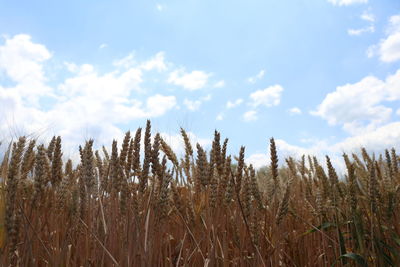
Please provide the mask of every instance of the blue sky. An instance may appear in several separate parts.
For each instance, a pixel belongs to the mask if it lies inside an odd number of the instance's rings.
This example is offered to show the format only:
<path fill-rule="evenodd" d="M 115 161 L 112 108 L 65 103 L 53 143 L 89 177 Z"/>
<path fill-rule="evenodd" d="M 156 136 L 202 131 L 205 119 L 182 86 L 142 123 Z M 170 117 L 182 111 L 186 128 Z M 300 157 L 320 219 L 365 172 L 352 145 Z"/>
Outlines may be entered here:
<path fill-rule="evenodd" d="M 113 138 L 121 139 L 124 132 L 144 125 L 147 118 L 152 120 L 154 131 L 160 131 L 177 151 L 183 149 L 178 130 L 181 126 L 191 133 L 192 141 L 208 146 L 215 128 L 230 139 L 230 153 L 237 153 L 241 144 L 246 146 L 247 160 L 258 166 L 268 163 L 268 139 L 274 135 L 282 155 L 300 155 L 304 153 L 340 155 L 342 151 L 354 151 L 363 145 L 374 151 L 400 146 L 400 1 L 390 0 L 216 1 L 17 1 L 0 1 L 0 127 L 2 140 L 21 134 L 32 134 L 44 141 L 54 134 L 63 136 L 66 149 L 73 152 L 84 139 L 94 137 L 98 146 L 110 143 Z"/>

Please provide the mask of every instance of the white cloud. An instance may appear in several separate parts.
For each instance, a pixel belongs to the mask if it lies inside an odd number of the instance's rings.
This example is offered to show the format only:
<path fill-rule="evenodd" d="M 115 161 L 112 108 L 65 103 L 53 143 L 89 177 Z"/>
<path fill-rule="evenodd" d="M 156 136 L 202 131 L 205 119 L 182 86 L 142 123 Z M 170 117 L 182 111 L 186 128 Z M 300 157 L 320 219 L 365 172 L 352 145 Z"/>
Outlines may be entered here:
<path fill-rule="evenodd" d="M 208 79 L 211 75 L 211 74 L 201 71 L 196 70 L 189 73 L 187 73 L 182 69 L 171 72 L 167 81 L 169 83 L 176 85 L 181 86 L 185 89 L 192 91 L 200 89 L 206 86 Z"/>
<path fill-rule="evenodd" d="M 298 115 L 302 113 L 301 109 L 297 108 L 299 107 L 294 107 L 292 108 L 291 108 L 288 110 L 291 115 Z"/>
<path fill-rule="evenodd" d="M 397 115 L 400 116 L 400 107 L 396 112 Z"/>
<path fill-rule="evenodd" d="M 224 119 L 224 114 L 223 113 L 219 113 L 216 118 L 217 121 L 220 121 Z"/>
<path fill-rule="evenodd" d="M 362 133 L 356 136 L 349 137 L 342 141 L 338 143 L 333 145 L 332 149 L 339 152 L 344 151 L 356 151 L 361 147 L 365 147 L 370 150 L 375 151 L 381 151 L 386 148 L 397 147 L 400 145 L 400 122 L 392 122 L 377 128 L 375 130 Z"/>
<path fill-rule="evenodd" d="M 381 61 L 386 62 L 394 62 L 400 60 L 400 32 L 390 36 L 380 44 L 380 50 L 379 48 L 380 57 Z"/>
<path fill-rule="evenodd" d="M 147 99 L 147 112 L 146 117 L 158 117 L 163 115 L 168 111 L 176 106 L 176 100 L 175 96 L 164 96 L 159 94 L 155 94 L 157 95 L 152 96 Z"/>
<path fill-rule="evenodd" d="M 360 17 L 362 20 L 373 23 L 375 22 L 375 16 L 369 11 L 371 10 L 367 10 L 365 11 L 364 11 Z"/>
<path fill-rule="evenodd" d="M 342 156 L 344 152 L 348 154 L 354 153 L 359 154 L 362 147 L 366 147 L 369 153 L 382 153 L 386 149 L 400 146 L 400 122 L 393 122 L 382 126 L 374 130 L 362 133 L 358 135 L 349 137 L 343 140 L 332 143 L 322 140 L 314 140 L 307 146 L 303 146 L 293 145 L 281 139 L 275 139 L 280 164 L 284 164 L 283 159 L 289 156 L 300 159 L 302 155 L 306 155 L 316 156 L 322 165 L 326 163 L 325 155 L 329 155 L 334 166 L 339 173 L 345 173 L 345 165 Z M 257 168 L 270 164 L 270 155 L 266 149 L 266 153 L 257 153 L 249 156 L 246 160 L 247 163 L 251 163 Z"/>
<path fill-rule="evenodd" d="M 190 100 L 186 98 L 184 100 L 184 105 L 191 111 L 197 111 L 203 103 L 210 100 L 211 99 L 211 95 L 210 94 L 195 100 Z"/>
<path fill-rule="evenodd" d="M 76 63 L 64 62 L 64 64 L 66 68 L 69 72 L 73 73 L 77 72 L 79 68 L 78 69 L 78 65 L 74 64 Z"/>
<path fill-rule="evenodd" d="M 134 68 L 133 64 L 133 53 L 116 64 L 116 69 L 106 73 L 99 73 L 93 65 L 89 64 L 78 65 L 70 62 L 63 64 L 70 73 L 68 77 L 52 87 L 46 85 L 47 78 L 43 70 L 46 63 L 52 55 L 45 46 L 41 44 L 33 43 L 29 35 L 17 35 L 11 38 L 6 39 L 4 44 L 0 46 L 0 70 L 16 84 L 7 89 L 0 83 L 0 133 L 5 137 L 8 133 L 13 136 L 27 134 L 32 134 L 46 139 L 54 134 L 63 136 L 65 151 L 76 151 L 76 146 L 86 139 L 94 138 L 98 144 L 107 144 L 114 138 L 123 137 L 123 131 L 116 125 L 138 119 L 160 117 L 176 107 L 176 97 L 172 95 L 150 94 L 146 97 L 140 87 L 144 79 L 144 74 L 151 69 L 163 69 L 163 65 L 154 62 L 161 62 L 163 55 L 159 53 L 147 62 L 138 62 Z M 32 97 L 42 101 L 46 106 L 38 105 L 31 101 Z"/>
<path fill-rule="evenodd" d="M 139 85 L 143 81 L 142 77 L 143 73 L 140 69 L 130 68 L 121 73 L 115 71 L 101 75 L 97 73 L 92 65 L 88 64 L 85 64 L 78 67 L 78 71 L 77 75 L 67 79 L 58 88 L 66 95 L 70 96 L 85 95 L 83 96 L 92 95 L 96 99 L 109 99 L 115 96 L 122 98 L 127 98 L 132 91 L 139 91 Z"/>
<path fill-rule="evenodd" d="M 195 111 L 199 109 L 201 105 L 202 102 L 199 100 L 197 100 L 193 101 L 188 99 L 184 99 L 184 105 L 191 111 Z"/>
<path fill-rule="evenodd" d="M 30 36 L 25 34 L 20 34 L 10 38 L 6 38 L 4 45 L 0 46 L 0 72 L 4 72 L 11 80 L 17 83 L 17 86 L 12 89 L 16 91 L 21 95 L 25 96 L 25 100 L 33 103 L 37 102 L 37 97 L 45 95 L 49 95 L 52 93 L 52 89 L 45 85 L 46 80 L 43 68 L 42 63 L 50 59 L 52 55 L 46 47 L 40 44 L 33 43 Z"/>
<path fill-rule="evenodd" d="M 400 28 L 400 15 L 394 15 L 389 18 L 389 23 L 387 31 L 388 34 L 390 34 L 398 32 Z"/>
<path fill-rule="evenodd" d="M 300 159 L 302 155 L 315 155 L 318 157 L 322 158 L 324 154 L 320 154 L 321 150 L 321 147 L 313 146 L 306 148 L 299 146 L 292 145 L 281 139 L 276 139 L 275 137 L 275 142 L 277 149 L 279 164 L 284 164 L 284 159 L 290 156 L 295 158 Z M 270 154 L 267 148 L 265 153 L 256 153 L 249 156 L 244 161 L 249 164 L 252 163 L 255 168 L 259 168 L 270 164 Z"/>
<path fill-rule="evenodd" d="M 209 94 L 205 96 L 200 98 L 202 102 L 203 101 L 204 103 L 204 101 L 208 101 L 211 100 L 212 97 L 211 94 Z"/>
<path fill-rule="evenodd" d="M 275 106 L 279 105 L 281 97 L 281 92 L 282 94 L 283 88 L 279 85 L 274 85 L 267 88 L 253 92 L 250 96 L 251 100 L 252 100 L 251 104 L 255 107 L 262 105 L 266 106 L 267 107 Z"/>
<path fill-rule="evenodd" d="M 252 110 L 245 112 L 243 115 L 243 117 L 244 121 L 248 122 L 250 121 L 254 121 L 258 119 L 257 114 L 258 113 L 254 110 Z"/>
<path fill-rule="evenodd" d="M 260 72 L 256 75 L 248 78 L 248 82 L 253 83 L 255 83 L 259 80 L 263 78 L 265 74 L 265 70 L 260 70 Z"/>
<path fill-rule="evenodd" d="M 234 108 L 242 104 L 243 103 L 243 99 L 239 98 L 232 102 L 233 101 L 228 101 L 226 104 L 226 108 L 229 109 Z"/>
<path fill-rule="evenodd" d="M 43 82 L 45 80 L 42 66 L 40 63 L 50 59 L 52 55 L 43 45 L 33 43 L 30 36 L 25 34 L 19 34 L 10 39 L 6 38 L 4 46 L 0 46 L 0 70 L 5 71 L 8 76 L 9 77 L 16 82 L 21 83 Z"/>
<path fill-rule="evenodd" d="M 129 68 L 135 65 L 136 61 L 134 59 L 134 54 L 133 52 L 128 55 L 127 56 L 120 59 L 115 60 L 113 63 L 114 66 L 117 67 Z"/>
<path fill-rule="evenodd" d="M 103 49 L 108 47 L 109 46 L 105 43 L 101 43 L 103 44 L 100 44 L 99 49 Z"/>
<path fill-rule="evenodd" d="M 374 23 L 375 21 L 375 16 L 369 11 L 371 10 L 366 10 L 361 14 L 360 18 L 365 21 L 369 23 L 369 25 L 361 28 L 355 29 L 348 29 L 347 31 L 349 35 L 354 36 L 358 36 L 365 33 L 371 33 L 375 32 L 375 27 Z"/>
<path fill-rule="evenodd" d="M 368 3 L 368 0 L 329 0 L 327 1 L 334 5 L 343 6 L 347 6 L 355 4 L 363 4 Z"/>
<path fill-rule="evenodd" d="M 396 15 L 389 18 L 389 23 L 387 31 L 386 38 L 381 39 L 379 43 L 375 45 L 370 46 L 367 51 L 368 58 L 375 55 L 379 55 L 379 59 L 384 62 L 388 63 L 393 62 L 400 60 L 400 15 Z"/>
<path fill-rule="evenodd" d="M 184 150 L 185 152 L 185 147 L 183 139 L 181 135 L 182 134 L 170 134 L 163 132 L 159 134 L 161 135 L 161 136 L 178 156 L 183 156 Z M 207 138 L 201 138 L 196 135 L 192 132 L 187 130 L 187 134 L 191 143 L 193 148 L 196 150 L 196 144 L 199 143 L 203 148 L 207 148 L 208 147 L 212 144 L 212 140 Z"/>
<path fill-rule="evenodd" d="M 331 125 L 342 125 L 343 129 L 354 135 L 367 131 L 371 131 L 388 122 L 392 113 L 392 109 L 383 105 L 383 101 L 396 101 L 400 100 L 400 69 L 395 74 L 387 77 L 386 81 L 382 81 L 373 76 L 369 76 L 354 84 L 347 84 L 336 88 L 336 91 L 329 93 L 315 111 L 312 111 L 311 114 L 324 118 Z"/>
<path fill-rule="evenodd" d="M 348 31 L 347 31 L 349 35 L 354 36 L 358 36 L 364 33 L 373 33 L 375 30 L 374 26 L 370 26 L 366 27 L 357 29 L 348 29 Z"/>
<path fill-rule="evenodd" d="M 255 154 L 253 154 L 246 158 L 245 161 L 248 165 L 252 163 L 253 167 L 257 169 L 261 167 L 266 166 L 270 164 L 270 160 L 267 154 L 257 153 Z"/>
<path fill-rule="evenodd" d="M 135 53 L 133 52 L 122 58 L 116 60 L 113 62 L 113 66 L 127 69 L 135 67 L 142 70 L 146 71 L 157 70 L 158 72 L 162 72 L 168 70 L 168 65 L 166 61 L 165 60 L 165 53 L 161 51 L 160 51 L 148 60 L 141 62 L 137 62 L 135 59 Z"/>
<path fill-rule="evenodd" d="M 225 81 L 223 80 L 221 80 L 217 82 L 212 86 L 215 88 L 221 88 L 225 86 Z"/>
<path fill-rule="evenodd" d="M 145 70 L 148 71 L 155 69 L 155 70 L 160 71 L 165 71 L 168 69 L 165 60 L 165 53 L 163 52 L 158 52 L 154 57 L 149 60 L 142 63 L 140 67 Z"/>

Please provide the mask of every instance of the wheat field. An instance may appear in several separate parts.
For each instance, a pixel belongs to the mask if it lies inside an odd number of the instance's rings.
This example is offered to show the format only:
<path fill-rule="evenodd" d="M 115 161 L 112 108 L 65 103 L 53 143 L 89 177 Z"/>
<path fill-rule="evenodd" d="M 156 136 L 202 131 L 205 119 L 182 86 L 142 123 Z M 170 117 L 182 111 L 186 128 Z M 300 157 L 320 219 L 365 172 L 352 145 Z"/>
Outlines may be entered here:
<path fill-rule="evenodd" d="M 236 155 L 227 155 L 228 139 L 222 140 L 220 133 L 215 131 L 211 149 L 207 151 L 198 144 L 192 144 L 185 130 L 180 129 L 186 152 L 179 158 L 160 134 L 152 134 L 150 120 L 144 128 L 139 128 L 134 132 L 127 132 L 122 144 L 112 143 L 111 149 L 93 150 L 93 140 L 89 140 L 79 148 L 81 161 L 76 163 L 63 157 L 61 137 L 54 137 L 49 144 L 38 144 L 33 140 L 23 137 L 10 144 L 1 164 L 0 219 L 0 262 L 2 266 L 400 266 L 400 207 L 400 159 L 394 148 L 389 148 L 381 155 L 368 154 L 367 148 L 360 149 L 360 154 L 343 155 L 347 174 L 339 177 L 329 157 L 323 163 L 315 157 L 306 155 L 299 159 L 290 158 L 279 159 L 273 137 L 265 145 L 271 156 L 265 167 L 257 171 L 253 166 L 245 163 L 245 147 L 241 147 Z"/>

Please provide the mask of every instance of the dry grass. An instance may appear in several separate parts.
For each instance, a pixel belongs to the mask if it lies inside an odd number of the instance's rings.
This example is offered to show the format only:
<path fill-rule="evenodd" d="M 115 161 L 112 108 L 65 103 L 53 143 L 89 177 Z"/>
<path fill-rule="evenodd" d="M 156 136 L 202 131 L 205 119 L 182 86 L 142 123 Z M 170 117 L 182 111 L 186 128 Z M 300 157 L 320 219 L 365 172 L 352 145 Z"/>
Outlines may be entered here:
<path fill-rule="evenodd" d="M 219 132 L 215 132 L 211 151 L 207 151 L 199 145 L 193 147 L 185 131 L 181 129 L 186 154 L 180 159 L 158 133 L 151 139 L 151 125 L 148 121 L 144 134 L 144 157 L 140 157 L 141 127 L 132 138 L 128 131 L 121 147 L 114 140 L 111 151 L 93 151 L 93 140 L 80 147 L 81 161 L 74 169 L 71 162 L 62 163 L 62 143 L 60 137 L 54 137 L 48 146 L 36 145 L 34 141 L 29 142 L 23 137 L 9 147 L 1 165 L 0 220 L 0 262 L 2 266 L 329 266 L 400 266 L 399 250 L 400 246 L 399 202 L 400 198 L 400 160 L 394 149 L 386 151 L 383 156 L 371 156 L 363 148 L 362 157 L 343 155 L 347 168 L 347 174 L 343 179 L 339 178 L 328 156 L 325 163 L 319 163 L 316 158 L 286 159 L 284 167 L 279 168 L 276 148 L 273 139 L 270 140 L 271 164 L 259 172 L 244 163 L 245 147 L 241 148 L 237 156 L 226 155 L 228 139 L 221 144 Z"/>

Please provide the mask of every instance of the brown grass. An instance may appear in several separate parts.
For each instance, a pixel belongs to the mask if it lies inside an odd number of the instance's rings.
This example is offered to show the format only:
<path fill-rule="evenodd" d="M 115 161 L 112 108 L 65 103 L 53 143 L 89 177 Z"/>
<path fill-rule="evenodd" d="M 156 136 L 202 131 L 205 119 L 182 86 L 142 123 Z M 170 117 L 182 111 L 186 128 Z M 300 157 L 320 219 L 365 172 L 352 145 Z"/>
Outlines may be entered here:
<path fill-rule="evenodd" d="M 121 146 L 113 142 L 110 156 L 108 150 L 93 151 L 93 140 L 89 140 L 80 150 L 82 160 L 74 169 L 70 160 L 63 164 L 61 137 L 54 137 L 47 147 L 22 138 L 10 146 L 3 159 L 0 172 L 2 178 L 0 196 L 0 266 L 13 266 L 332 266 L 400 266 L 400 220 L 399 216 L 400 184 L 399 157 L 394 149 L 385 151 L 384 155 L 376 158 L 362 148 L 362 160 L 355 155 L 351 158 L 344 154 L 347 171 L 346 177 L 339 177 L 328 156 L 326 166 L 314 157 L 302 157 L 299 161 L 292 158 L 285 159 L 285 165 L 279 168 L 275 140 L 270 139 L 271 162 L 258 172 L 244 162 L 245 148 L 241 147 L 237 155 L 226 155 L 228 139 L 221 144 L 220 132 L 215 132 L 211 152 L 196 144 L 196 154 L 186 132 L 181 129 L 185 150 L 183 158 L 179 158 L 158 133 L 151 139 L 151 126 L 148 120 L 144 135 L 143 159 L 140 156 L 141 127 L 132 138 L 128 131 Z"/>

